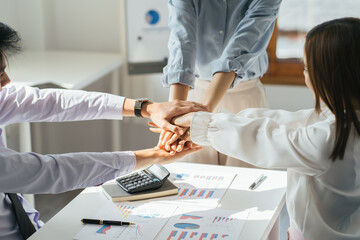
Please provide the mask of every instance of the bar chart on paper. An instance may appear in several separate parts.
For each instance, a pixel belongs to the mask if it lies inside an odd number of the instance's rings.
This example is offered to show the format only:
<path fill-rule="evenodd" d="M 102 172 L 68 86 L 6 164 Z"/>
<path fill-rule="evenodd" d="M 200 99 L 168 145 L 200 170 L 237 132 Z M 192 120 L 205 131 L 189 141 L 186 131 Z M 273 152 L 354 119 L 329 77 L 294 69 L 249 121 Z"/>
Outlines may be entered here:
<path fill-rule="evenodd" d="M 216 206 L 223 196 L 226 191 L 230 185 L 236 174 L 228 174 L 216 172 L 207 172 L 207 174 L 198 174 L 198 172 L 190 170 L 185 172 L 177 173 L 171 173 L 170 178 L 173 183 L 178 186 L 179 189 L 178 196 L 168 197 L 169 199 L 183 201 L 181 202 L 197 203 L 201 202 L 201 204 L 208 206 Z"/>
<path fill-rule="evenodd" d="M 217 209 L 212 209 L 204 211 L 198 211 L 188 210 L 184 209 L 178 209 L 174 215 L 165 226 L 161 234 L 158 239 L 175 240 L 181 240 L 185 239 L 196 240 L 229 239 L 238 239 L 244 224 L 249 214 L 249 211 L 239 212 Z"/>
<path fill-rule="evenodd" d="M 115 203 L 109 202 L 109 204 L 104 206 L 96 215 L 94 218 L 112 220 L 125 221 L 137 223 L 135 226 L 125 226 L 103 225 L 93 225 L 89 224 L 84 226 L 82 230 L 73 239 L 86 240 L 104 239 L 108 240 L 117 239 L 142 240 L 153 239 L 158 233 L 158 228 L 162 227 L 172 215 L 176 208 L 176 206 L 166 204 L 152 203 L 146 202 L 148 203 Z M 155 224 L 156 228 L 153 227 Z"/>

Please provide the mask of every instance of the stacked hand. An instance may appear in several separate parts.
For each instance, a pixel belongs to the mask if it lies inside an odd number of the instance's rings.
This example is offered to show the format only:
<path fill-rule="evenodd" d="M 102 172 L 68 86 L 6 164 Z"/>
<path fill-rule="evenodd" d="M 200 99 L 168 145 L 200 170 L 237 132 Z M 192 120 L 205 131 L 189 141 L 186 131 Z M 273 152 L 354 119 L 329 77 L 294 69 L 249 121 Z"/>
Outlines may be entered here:
<path fill-rule="evenodd" d="M 179 120 L 178 123 L 173 122 L 181 116 L 188 113 L 200 111 L 207 111 L 207 107 L 195 102 L 184 101 L 178 100 L 173 101 L 160 103 L 149 103 L 146 107 L 146 112 L 148 116 L 152 121 L 151 126 L 153 126 L 162 129 L 168 133 L 167 137 L 174 135 L 179 137 L 183 135 L 186 135 L 185 120 Z"/>
<path fill-rule="evenodd" d="M 183 128 L 184 132 L 181 134 L 176 133 L 162 129 L 160 129 L 157 125 L 153 123 L 148 124 L 154 128 L 149 129 L 154 132 L 160 133 L 159 141 L 158 143 L 158 147 L 166 150 L 171 154 L 169 155 L 174 155 L 183 151 L 184 150 L 192 149 L 193 147 L 197 147 L 192 142 L 190 138 L 190 126 L 191 120 L 195 112 L 190 112 L 185 114 L 175 117 L 171 120 L 172 123 L 178 126 Z M 205 110 L 207 109 L 202 109 Z"/>
<path fill-rule="evenodd" d="M 136 169 L 141 168 L 153 163 L 166 164 L 172 162 L 181 158 L 188 154 L 201 150 L 201 147 L 194 144 L 190 141 L 190 134 L 189 130 L 191 115 L 198 111 L 207 111 L 208 108 L 198 103 L 178 100 L 161 103 L 147 102 L 142 109 L 142 116 L 150 118 L 153 122 L 148 123 L 155 128 L 150 129 L 155 132 L 161 133 L 159 143 L 155 148 L 136 151 L 134 152 L 137 160 L 136 165 Z M 128 103 L 132 103 L 130 109 L 132 109 L 133 100 L 128 99 Z M 133 114 L 129 109 L 128 114 Z M 174 156 L 177 151 L 179 153 Z"/>

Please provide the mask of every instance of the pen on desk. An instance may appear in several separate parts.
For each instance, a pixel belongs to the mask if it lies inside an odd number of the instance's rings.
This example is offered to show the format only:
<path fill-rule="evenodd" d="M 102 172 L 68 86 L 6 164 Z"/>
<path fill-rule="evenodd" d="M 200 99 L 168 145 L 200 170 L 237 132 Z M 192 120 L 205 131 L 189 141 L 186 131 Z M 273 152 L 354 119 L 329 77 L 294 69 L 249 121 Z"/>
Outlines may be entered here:
<path fill-rule="evenodd" d="M 259 186 L 259 185 L 268 177 L 263 174 L 261 174 L 249 187 L 249 189 L 253 190 Z"/>
<path fill-rule="evenodd" d="M 103 224 L 110 225 L 116 225 L 120 226 L 131 225 L 135 225 L 135 223 L 129 222 L 120 221 L 108 220 L 92 219 L 88 219 L 85 218 L 81 219 L 82 222 L 88 224 L 96 224 L 105 225 Z"/>

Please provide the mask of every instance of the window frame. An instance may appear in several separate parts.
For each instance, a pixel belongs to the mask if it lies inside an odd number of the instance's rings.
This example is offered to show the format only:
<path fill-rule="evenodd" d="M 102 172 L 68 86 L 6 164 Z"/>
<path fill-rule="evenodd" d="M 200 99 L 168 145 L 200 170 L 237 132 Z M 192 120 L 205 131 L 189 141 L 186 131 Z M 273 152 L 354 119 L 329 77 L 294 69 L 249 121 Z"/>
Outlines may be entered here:
<path fill-rule="evenodd" d="M 305 86 L 303 74 L 303 64 L 300 59 L 296 58 L 281 59 L 277 58 L 276 54 L 277 40 L 279 32 L 277 25 L 277 21 L 275 24 L 274 31 L 267 48 L 267 51 L 269 59 L 269 66 L 267 71 L 261 80 L 265 84 L 275 84 L 292 85 Z"/>

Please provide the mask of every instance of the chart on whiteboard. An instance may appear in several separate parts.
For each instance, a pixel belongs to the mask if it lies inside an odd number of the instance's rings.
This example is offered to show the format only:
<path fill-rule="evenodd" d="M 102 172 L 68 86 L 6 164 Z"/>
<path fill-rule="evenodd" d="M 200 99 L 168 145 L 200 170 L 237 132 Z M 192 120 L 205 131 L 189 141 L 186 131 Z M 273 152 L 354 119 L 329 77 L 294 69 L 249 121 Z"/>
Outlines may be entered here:
<path fill-rule="evenodd" d="M 123 221 L 135 223 L 137 225 L 131 226 L 98 225 L 86 224 L 83 229 L 73 238 L 77 240 L 95 240 L 104 239 L 108 240 L 117 239 L 140 240 L 154 239 L 163 225 L 167 222 L 170 216 L 174 213 L 176 206 L 167 204 L 151 203 L 152 202 L 144 203 L 134 203 L 124 202 L 114 203 L 110 202 L 106 205 L 92 218 L 111 220 Z"/>

